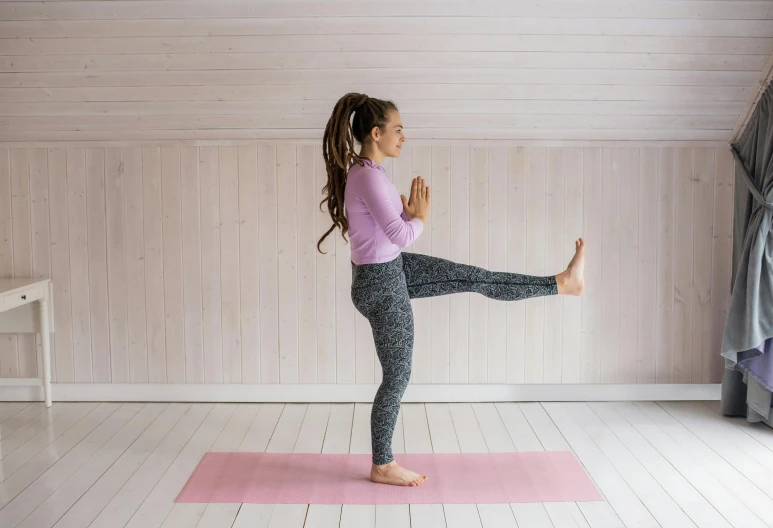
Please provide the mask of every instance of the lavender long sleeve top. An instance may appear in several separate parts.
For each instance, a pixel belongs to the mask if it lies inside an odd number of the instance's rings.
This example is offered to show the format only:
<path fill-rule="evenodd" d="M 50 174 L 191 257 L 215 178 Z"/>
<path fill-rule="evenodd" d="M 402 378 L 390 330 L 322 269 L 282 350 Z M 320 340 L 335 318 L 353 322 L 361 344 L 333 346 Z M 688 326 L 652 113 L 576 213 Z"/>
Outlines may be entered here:
<path fill-rule="evenodd" d="M 414 242 L 423 231 L 423 223 L 419 218 L 408 219 L 404 211 L 400 195 L 382 167 L 366 157 L 364 166 L 355 164 L 349 169 L 344 195 L 345 215 L 349 223 L 348 235 L 351 245 L 351 260 L 355 265 L 387 262 L 396 258 L 403 248 Z"/>

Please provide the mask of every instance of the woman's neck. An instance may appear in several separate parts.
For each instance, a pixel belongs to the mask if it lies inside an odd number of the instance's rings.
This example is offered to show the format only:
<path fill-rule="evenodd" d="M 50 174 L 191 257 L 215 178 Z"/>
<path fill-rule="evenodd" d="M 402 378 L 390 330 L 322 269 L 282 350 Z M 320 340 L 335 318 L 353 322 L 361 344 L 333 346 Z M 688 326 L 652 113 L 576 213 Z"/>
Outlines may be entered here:
<path fill-rule="evenodd" d="M 359 156 L 367 158 L 371 160 L 378 165 L 381 166 L 386 156 L 382 153 L 374 149 L 370 149 L 363 147 L 360 152 Z"/>

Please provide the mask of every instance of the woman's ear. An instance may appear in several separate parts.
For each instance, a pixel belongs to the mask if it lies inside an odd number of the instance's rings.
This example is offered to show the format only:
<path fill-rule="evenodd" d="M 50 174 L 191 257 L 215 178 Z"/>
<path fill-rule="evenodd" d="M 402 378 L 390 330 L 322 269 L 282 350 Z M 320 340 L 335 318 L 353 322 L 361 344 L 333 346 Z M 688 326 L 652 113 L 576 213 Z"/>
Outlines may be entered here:
<path fill-rule="evenodd" d="M 375 141 L 373 142 L 378 142 L 378 141 L 380 137 L 380 130 L 378 126 L 374 126 L 371 130 L 371 138 Z"/>

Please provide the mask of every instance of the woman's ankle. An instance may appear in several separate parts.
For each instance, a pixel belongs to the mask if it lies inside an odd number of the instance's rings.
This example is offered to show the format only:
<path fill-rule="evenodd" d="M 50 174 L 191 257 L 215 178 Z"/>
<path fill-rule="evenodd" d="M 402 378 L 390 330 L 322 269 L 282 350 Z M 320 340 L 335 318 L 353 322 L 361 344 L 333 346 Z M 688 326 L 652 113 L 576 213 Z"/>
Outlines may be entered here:
<path fill-rule="evenodd" d="M 565 286 L 567 283 L 569 278 L 567 272 L 568 271 L 564 271 L 559 274 L 555 276 L 556 282 L 558 289 L 558 293 L 563 293 L 565 290 Z"/>

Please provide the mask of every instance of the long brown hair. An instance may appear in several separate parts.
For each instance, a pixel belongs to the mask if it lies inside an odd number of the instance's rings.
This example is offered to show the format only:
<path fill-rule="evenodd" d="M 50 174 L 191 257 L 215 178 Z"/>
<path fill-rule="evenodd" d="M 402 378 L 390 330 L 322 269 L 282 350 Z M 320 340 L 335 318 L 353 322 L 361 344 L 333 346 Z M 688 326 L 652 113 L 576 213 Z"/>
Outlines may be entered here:
<path fill-rule="evenodd" d="M 333 222 L 332 227 L 319 239 L 317 247 L 321 254 L 320 244 L 336 227 L 340 227 L 342 238 L 348 242 L 345 236 L 348 230 L 348 221 L 344 214 L 344 192 L 348 170 L 354 163 L 364 165 L 363 159 L 354 150 L 354 139 L 362 145 L 369 136 L 374 126 L 383 131 L 389 120 L 389 111 L 398 109 L 393 102 L 368 97 L 366 94 L 348 93 L 337 102 L 325 130 L 323 138 L 323 154 L 328 180 L 322 190 L 327 196 L 318 205 L 327 202 L 327 207 Z M 353 112 L 354 116 L 353 123 L 349 123 Z"/>

